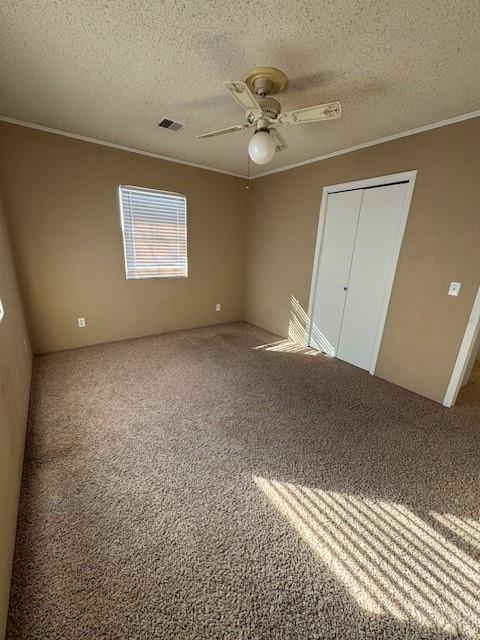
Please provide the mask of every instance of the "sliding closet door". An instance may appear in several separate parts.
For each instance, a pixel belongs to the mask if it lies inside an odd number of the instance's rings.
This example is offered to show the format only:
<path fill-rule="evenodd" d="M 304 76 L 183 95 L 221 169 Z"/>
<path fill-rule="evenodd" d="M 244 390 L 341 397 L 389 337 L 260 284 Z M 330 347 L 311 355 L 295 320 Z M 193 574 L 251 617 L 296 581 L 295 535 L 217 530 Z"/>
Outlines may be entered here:
<path fill-rule="evenodd" d="M 337 350 L 342 316 L 345 304 L 345 286 L 347 285 L 352 258 L 358 219 L 363 192 L 360 190 L 329 194 L 327 204 L 323 236 L 318 268 L 318 273 L 312 315 L 312 327 L 310 345 L 331 355 L 335 355 Z"/>
<path fill-rule="evenodd" d="M 350 363 L 369 370 L 375 346 L 377 333 L 385 300 L 387 283 L 394 258 L 394 249 L 400 228 L 404 202 L 408 186 L 404 183 L 373 188 L 364 190 L 356 237 L 338 348 L 337 357 Z"/>

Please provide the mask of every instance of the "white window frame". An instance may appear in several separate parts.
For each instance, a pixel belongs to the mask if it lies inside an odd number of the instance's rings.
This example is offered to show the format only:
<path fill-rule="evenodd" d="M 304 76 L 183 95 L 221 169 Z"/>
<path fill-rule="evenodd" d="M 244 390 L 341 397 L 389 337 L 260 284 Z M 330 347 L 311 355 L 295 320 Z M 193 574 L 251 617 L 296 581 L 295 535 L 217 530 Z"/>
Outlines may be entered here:
<path fill-rule="evenodd" d="M 126 279 L 134 281 L 138 280 L 159 279 L 163 280 L 180 279 L 188 279 L 188 235 L 187 196 L 184 194 L 164 190 L 147 188 L 143 187 L 124 184 L 119 184 L 117 191 L 118 202 L 122 235 L 124 260 L 125 274 Z M 126 235 L 124 227 L 124 215 L 122 203 L 122 189 L 131 189 L 158 194 L 164 194 L 184 198 L 185 202 L 185 228 L 186 232 L 185 245 L 185 274 L 179 275 L 148 275 L 136 277 L 129 276 L 126 240 Z"/>

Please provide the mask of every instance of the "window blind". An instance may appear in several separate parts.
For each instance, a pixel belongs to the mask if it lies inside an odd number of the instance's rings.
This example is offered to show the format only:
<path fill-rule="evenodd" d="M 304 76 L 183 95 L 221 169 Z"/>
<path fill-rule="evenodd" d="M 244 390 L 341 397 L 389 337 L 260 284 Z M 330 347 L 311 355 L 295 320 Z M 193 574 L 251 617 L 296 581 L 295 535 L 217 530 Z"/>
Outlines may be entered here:
<path fill-rule="evenodd" d="M 170 277 L 188 277 L 187 258 L 186 197 L 180 194 L 120 185 L 120 204 L 125 260 L 126 275 L 127 279 Z"/>

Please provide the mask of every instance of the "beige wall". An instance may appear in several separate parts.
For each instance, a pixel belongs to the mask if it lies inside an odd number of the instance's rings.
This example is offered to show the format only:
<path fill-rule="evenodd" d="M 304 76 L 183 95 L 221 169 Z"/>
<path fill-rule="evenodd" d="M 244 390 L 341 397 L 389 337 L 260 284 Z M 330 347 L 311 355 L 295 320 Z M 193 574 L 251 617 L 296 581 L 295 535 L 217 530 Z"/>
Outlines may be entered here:
<path fill-rule="evenodd" d="M 2 162 L 0 169 L 15 256 L 34 349 L 41 352 L 219 322 L 245 319 L 282 335 L 300 337 L 307 307 L 322 186 L 417 168 L 418 174 L 377 367 L 377 375 L 439 401 L 443 398 L 479 280 L 480 188 L 477 142 L 480 132 L 480 119 L 474 119 L 254 180 L 248 193 L 241 179 L 13 125 L 0 124 Z M 185 193 L 188 197 L 188 241 L 190 276 L 187 280 L 126 281 L 124 274 L 123 253 L 117 201 L 117 187 L 121 182 Z M 464 283 L 458 299 L 445 294 L 451 279 Z M 247 248 L 245 309 L 243 305 L 245 240 Z M 82 315 L 88 320 L 86 329 L 78 329 L 75 320 Z M 248 235 L 245 239 L 245 211 L 249 209 Z M 215 313 L 214 303 L 222 302 L 222 313 Z"/>
<path fill-rule="evenodd" d="M 3 182 L 5 203 L 34 352 L 44 352 L 185 328 L 237 320 L 243 318 L 244 254 L 247 193 L 243 179 L 9 124 L 0 124 L 1 154 L 0 178 Z M 187 196 L 189 278 L 126 281 L 116 188 L 122 183 L 183 193 Z M 77 317 L 85 317 L 87 322 L 85 330 L 77 327 Z M 215 312 L 216 302 L 222 303 L 222 312 Z"/>
<path fill-rule="evenodd" d="M 255 180 L 248 193 L 241 179 L 7 124 L 0 124 L 1 150 L 0 174 L 12 241 L 34 349 L 37 353 L 244 318 L 280 335 L 301 338 L 307 308 L 322 186 L 417 168 L 418 175 L 395 281 L 377 368 L 377 375 L 441 402 L 443 398 L 480 279 L 480 155 L 478 151 L 480 119 L 474 119 Z M 0 209 L 0 296 L 7 312 L 0 324 L 0 603 L 0 637 L 5 625 L 31 371 L 30 349 L 24 350 L 24 339 L 28 340 L 3 214 Z M 190 277 L 186 280 L 126 281 L 124 274 L 123 253 L 116 189 L 122 183 L 181 192 L 188 198 L 188 244 Z M 464 283 L 459 298 L 446 296 L 451 280 Z M 245 309 L 243 297 L 245 241 L 247 248 Z M 87 318 L 87 328 L 79 330 L 75 321 L 80 315 Z M 222 313 L 214 312 L 215 302 L 222 303 Z M 245 230 L 247 206 L 249 210 L 247 236 Z"/>
<path fill-rule="evenodd" d="M 12 259 L 2 205 L 0 200 L 0 296 L 6 314 L 0 322 L 0 638 L 2 638 L 5 630 L 10 584 L 10 578 L 15 538 L 17 512 L 23 460 L 23 453 L 29 396 L 31 368 L 31 356 L 26 327 Z M 23 345 L 26 339 L 27 351 Z"/>
<path fill-rule="evenodd" d="M 480 118 L 475 118 L 461 123 L 400 139 L 255 180 L 250 190 L 251 198 L 247 236 L 247 273 L 246 320 L 284 336 L 299 337 L 307 308 L 322 187 L 369 177 L 417 169 L 418 175 L 398 265 L 376 372 L 381 377 L 438 401 L 442 401 L 454 364 L 480 279 L 480 252 L 477 247 L 480 236 L 480 155 L 477 147 L 480 136 Z M 459 298 L 447 296 L 449 281 L 461 281 L 463 285 Z"/>

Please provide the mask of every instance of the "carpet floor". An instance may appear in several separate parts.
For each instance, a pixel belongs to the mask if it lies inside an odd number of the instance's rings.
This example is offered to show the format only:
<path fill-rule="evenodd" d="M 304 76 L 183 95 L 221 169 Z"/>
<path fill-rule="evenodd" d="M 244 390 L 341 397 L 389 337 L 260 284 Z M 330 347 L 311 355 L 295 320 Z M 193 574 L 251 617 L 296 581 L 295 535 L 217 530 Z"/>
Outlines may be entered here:
<path fill-rule="evenodd" d="M 480 394 L 449 410 L 340 361 L 301 348 L 242 322 L 102 345 L 36 357 L 7 636 L 9 640 L 284 639 L 439 639 L 480 637 Z"/>

